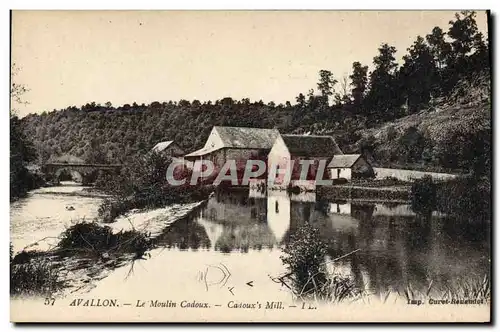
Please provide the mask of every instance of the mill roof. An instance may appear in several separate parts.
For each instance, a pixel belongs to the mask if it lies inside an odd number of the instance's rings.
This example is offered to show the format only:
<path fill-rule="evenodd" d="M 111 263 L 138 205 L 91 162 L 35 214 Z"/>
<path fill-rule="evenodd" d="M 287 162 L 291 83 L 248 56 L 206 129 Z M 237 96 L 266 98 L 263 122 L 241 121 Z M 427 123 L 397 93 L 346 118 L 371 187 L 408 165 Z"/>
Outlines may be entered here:
<path fill-rule="evenodd" d="M 328 168 L 348 168 L 352 167 L 361 156 L 360 154 L 347 154 L 345 155 L 335 155 L 332 159 L 328 166 Z"/>
<path fill-rule="evenodd" d="M 214 126 L 213 130 L 217 132 L 222 142 L 222 146 L 212 147 L 206 146 L 185 156 L 188 157 L 193 157 L 205 155 L 214 151 L 224 148 L 261 149 L 270 150 L 279 134 L 279 131 L 275 129 L 253 128 L 249 127 L 236 127 Z"/>
<path fill-rule="evenodd" d="M 214 128 L 222 139 L 224 147 L 247 148 L 267 149 L 271 149 L 276 139 L 279 135 L 279 131 L 275 129 L 252 128 L 248 127 L 231 127 L 215 126 Z"/>
<path fill-rule="evenodd" d="M 285 143 L 290 153 L 290 154 L 299 156 L 320 157 L 331 156 L 339 154 L 343 154 L 333 137 L 329 136 L 303 135 L 282 135 L 283 140 Z"/>
<path fill-rule="evenodd" d="M 160 152 L 164 150 L 170 146 L 173 142 L 174 141 L 162 141 L 164 142 L 160 142 L 155 145 L 152 150 L 156 152 Z"/>

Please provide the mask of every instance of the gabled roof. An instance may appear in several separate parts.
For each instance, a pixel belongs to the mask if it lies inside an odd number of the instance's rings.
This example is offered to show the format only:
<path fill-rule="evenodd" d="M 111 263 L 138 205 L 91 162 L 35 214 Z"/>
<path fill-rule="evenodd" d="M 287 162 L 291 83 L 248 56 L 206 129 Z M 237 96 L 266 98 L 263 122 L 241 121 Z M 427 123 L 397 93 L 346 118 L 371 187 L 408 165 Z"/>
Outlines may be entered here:
<path fill-rule="evenodd" d="M 308 157 L 322 157 L 335 155 L 342 154 L 342 152 L 335 141 L 331 136 L 302 135 L 301 135 L 282 135 L 283 140 L 289 151 L 291 155 L 301 156 Z"/>
<path fill-rule="evenodd" d="M 202 156 L 220 149 L 223 148 L 237 148 L 270 150 L 279 134 L 279 131 L 275 129 L 268 129 L 244 127 L 234 127 L 214 126 L 212 131 L 216 131 L 222 142 L 222 146 L 205 146 L 202 148 L 186 155 L 185 157 L 195 157 Z"/>
<path fill-rule="evenodd" d="M 185 157 L 196 157 L 205 155 L 214 151 L 218 150 L 218 147 L 217 149 L 208 147 L 204 147 L 200 149 L 185 155 Z"/>
<path fill-rule="evenodd" d="M 164 150 L 170 146 L 173 142 L 174 141 L 163 141 L 165 142 L 160 142 L 155 145 L 152 150 L 156 152 L 160 152 Z"/>
<path fill-rule="evenodd" d="M 361 156 L 360 154 L 350 154 L 346 155 L 335 155 L 332 159 L 328 166 L 328 168 L 348 168 L 352 167 L 355 163 Z"/>
<path fill-rule="evenodd" d="M 214 128 L 219 135 L 223 143 L 224 147 L 242 148 L 271 149 L 276 139 L 279 135 L 279 131 L 275 129 L 268 129 L 244 127 L 233 127 L 215 126 Z"/>

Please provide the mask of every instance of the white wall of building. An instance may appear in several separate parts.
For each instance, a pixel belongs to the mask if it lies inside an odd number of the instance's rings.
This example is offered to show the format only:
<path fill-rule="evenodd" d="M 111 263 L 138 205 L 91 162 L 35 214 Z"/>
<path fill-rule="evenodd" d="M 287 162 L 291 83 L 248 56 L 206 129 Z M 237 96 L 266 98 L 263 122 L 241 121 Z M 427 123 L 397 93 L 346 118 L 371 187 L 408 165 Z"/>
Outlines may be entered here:
<path fill-rule="evenodd" d="M 282 172 L 286 169 L 290 163 L 291 156 L 286 145 L 280 135 L 276 140 L 268 155 L 268 180 L 275 178 L 276 174 L 272 172 L 276 169 L 277 165 Z M 270 187 L 275 189 L 288 187 L 288 183 L 285 181 L 276 180 Z M 283 178 L 283 175 L 280 176 Z"/>
<path fill-rule="evenodd" d="M 351 178 L 351 168 L 331 168 L 329 169 L 330 173 L 330 178 L 333 179 L 346 178 L 344 179 L 350 180 Z"/>

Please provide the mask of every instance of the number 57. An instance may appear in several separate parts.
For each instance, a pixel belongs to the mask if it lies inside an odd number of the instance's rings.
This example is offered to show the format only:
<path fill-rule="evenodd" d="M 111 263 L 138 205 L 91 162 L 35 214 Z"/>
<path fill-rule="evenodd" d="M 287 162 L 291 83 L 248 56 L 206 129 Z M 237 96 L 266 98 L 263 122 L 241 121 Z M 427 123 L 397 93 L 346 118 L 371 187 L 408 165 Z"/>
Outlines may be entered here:
<path fill-rule="evenodd" d="M 44 303 L 44 305 L 49 305 L 53 306 L 55 302 L 55 298 L 45 298 Z"/>

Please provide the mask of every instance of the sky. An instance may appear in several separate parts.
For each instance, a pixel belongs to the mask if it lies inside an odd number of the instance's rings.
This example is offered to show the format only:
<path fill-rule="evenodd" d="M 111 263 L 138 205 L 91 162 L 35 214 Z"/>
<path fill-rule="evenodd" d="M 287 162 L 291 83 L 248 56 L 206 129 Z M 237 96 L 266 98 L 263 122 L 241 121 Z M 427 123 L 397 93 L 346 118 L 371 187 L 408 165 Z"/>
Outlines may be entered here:
<path fill-rule="evenodd" d="M 30 104 L 18 107 L 20 116 L 94 102 L 103 104 L 109 101 L 115 106 L 136 102 L 148 104 L 152 102 L 184 99 L 206 101 L 227 97 L 277 103 L 294 102 L 297 95 L 316 88 L 319 69 L 331 70 L 337 79 L 349 75 L 354 61 L 370 66 L 381 43 L 386 42 L 396 47 L 398 62 L 418 35 L 426 36 L 436 25 L 447 31 L 449 21 L 455 18 L 452 11 L 235 11 L 13 11 L 12 16 L 11 60 L 21 70 L 15 77 L 15 83 L 26 85 L 30 90 L 23 98 Z M 479 11 L 476 18 L 480 31 L 487 36 L 487 22 L 486 13 Z"/>

